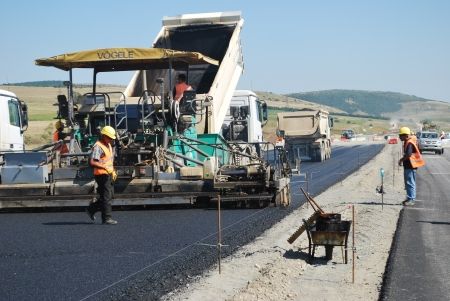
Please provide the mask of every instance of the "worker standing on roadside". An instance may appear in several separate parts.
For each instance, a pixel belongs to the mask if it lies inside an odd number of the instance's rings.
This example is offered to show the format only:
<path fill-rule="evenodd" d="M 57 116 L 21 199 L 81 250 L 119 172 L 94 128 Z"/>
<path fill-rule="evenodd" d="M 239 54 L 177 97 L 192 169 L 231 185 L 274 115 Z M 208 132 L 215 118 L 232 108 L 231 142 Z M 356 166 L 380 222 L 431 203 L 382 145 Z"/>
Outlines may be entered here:
<path fill-rule="evenodd" d="M 116 179 L 117 175 L 114 169 L 113 160 L 114 162 L 114 155 L 112 147 L 112 141 L 116 139 L 116 131 L 110 126 L 104 126 L 101 131 L 101 138 L 94 144 L 89 163 L 94 169 L 94 174 L 97 185 L 97 191 L 99 196 L 96 202 L 92 202 L 88 207 L 86 211 L 91 220 L 94 221 L 96 212 L 101 210 L 102 216 L 102 224 L 113 225 L 117 224 L 117 221 L 113 220 L 111 216 L 112 212 L 112 207 L 111 202 L 113 194 L 113 183 Z"/>
<path fill-rule="evenodd" d="M 425 163 L 416 144 L 414 140 L 411 136 L 411 130 L 407 127 L 402 127 L 399 132 L 399 136 L 401 141 L 403 141 L 403 157 L 399 160 L 398 164 L 403 165 L 404 169 L 404 181 L 407 195 L 406 200 L 402 202 L 403 205 L 408 206 L 412 206 L 415 204 L 416 194 L 416 174 L 417 168 L 425 165 Z"/>
<path fill-rule="evenodd" d="M 57 142 L 61 140 L 64 141 L 67 135 L 64 132 L 64 124 L 61 120 L 57 120 L 55 124 L 55 131 L 53 134 L 52 140 L 53 142 Z M 69 151 L 67 145 L 63 142 L 61 142 L 63 143 L 54 149 L 57 150 L 62 154 L 68 153 Z"/>
<path fill-rule="evenodd" d="M 179 101 L 180 101 L 183 96 L 184 91 L 191 90 L 192 90 L 192 87 L 186 83 L 186 75 L 182 73 L 180 74 L 179 74 L 177 78 L 177 82 L 174 88 L 173 92 L 173 96 L 174 100 Z"/>

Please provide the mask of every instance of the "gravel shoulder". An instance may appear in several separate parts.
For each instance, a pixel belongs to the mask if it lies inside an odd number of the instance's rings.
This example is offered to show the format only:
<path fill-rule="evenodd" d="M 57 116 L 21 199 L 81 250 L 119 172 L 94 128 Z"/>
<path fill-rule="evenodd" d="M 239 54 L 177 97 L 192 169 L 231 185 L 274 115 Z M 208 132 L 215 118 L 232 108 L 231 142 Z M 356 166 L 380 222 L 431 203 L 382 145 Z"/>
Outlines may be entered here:
<path fill-rule="evenodd" d="M 355 206 L 355 280 L 352 284 L 352 232 L 349 237 L 348 265 L 343 263 L 340 247 L 335 247 L 332 260 L 326 262 L 324 247 L 316 248 L 316 259 L 308 264 L 308 240 L 305 232 L 291 245 L 286 241 L 290 236 L 313 211 L 306 203 L 255 240 L 222 261 L 221 274 L 216 266 L 182 289 L 166 295 L 162 300 L 315 300 L 378 300 L 386 264 L 404 196 L 403 183 L 403 170 L 393 166 L 399 150 L 398 145 L 387 145 L 378 155 L 357 171 L 341 182 L 336 184 L 314 198 L 326 212 L 342 213 L 342 219 L 352 220 L 352 206 Z M 384 207 L 381 206 L 381 195 L 376 193 L 375 189 L 380 183 L 380 167 L 385 170 L 385 183 Z"/>

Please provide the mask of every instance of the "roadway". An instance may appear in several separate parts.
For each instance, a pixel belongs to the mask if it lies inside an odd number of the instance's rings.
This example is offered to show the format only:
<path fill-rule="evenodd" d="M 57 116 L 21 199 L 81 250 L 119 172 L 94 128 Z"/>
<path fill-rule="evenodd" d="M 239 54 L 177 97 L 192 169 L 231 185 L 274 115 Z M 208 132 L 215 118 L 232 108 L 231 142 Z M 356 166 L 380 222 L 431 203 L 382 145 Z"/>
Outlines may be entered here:
<path fill-rule="evenodd" d="M 2 300 L 92 300 L 157 299 L 177 287 L 184 285 L 217 263 L 216 237 L 217 211 L 209 209 L 169 209 L 160 208 L 149 210 L 114 211 L 112 216 L 120 222 L 117 226 L 105 226 L 91 223 L 83 212 L 0 213 L 0 277 L 0 295 Z M 299 190 L 300 185 L 306 188 L 303 176 L 294 176 L 292 180 L 292 202 L 289 208 L 283 209 L 272 207 L 262 209 L 222 210 L 223 235 L 223 256 L 228 256 L 241 246 L 250 242 L 304 202 Z M 331 159 L 322 163 L 302 163 L 301 172 L 306 174 L 310 181 L 308 187 L 311 194 L 315 195 L 349 175 L 380 151 L 383 144 L 349 144 L 345 146 L 334 146 Z"/>
<path fill-rule="evenodd" d="M 425 153 L 426 166 L 418 170 L 417 185 L 417 200 L 414 207 L 407 207 L 402 211 L 388 265 L 382 292 L 382 300 L 450 300 L 450 266 L 449 262 L 450 254 L 450 203 L 449 194 L 450 168 L 450 154 L 447 148 L 443 156 Z"/>

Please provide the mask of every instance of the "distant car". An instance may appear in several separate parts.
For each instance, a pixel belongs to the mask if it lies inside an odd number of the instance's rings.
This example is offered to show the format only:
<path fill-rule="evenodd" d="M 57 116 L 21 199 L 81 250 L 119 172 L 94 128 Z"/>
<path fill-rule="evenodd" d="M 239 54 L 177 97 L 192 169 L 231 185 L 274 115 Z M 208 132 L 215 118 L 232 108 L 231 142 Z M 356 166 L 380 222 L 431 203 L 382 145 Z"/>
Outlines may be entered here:
<path fill-rule="evenodd" d="M 435 152 L 437 154 L 443 154 L 444 150 L 442 145 L 442 141 L 439 136 L 440 135 L 436 132 L 428 132 L 422 131 L 424 132 L 420 132 L 420 134 L 418 137 L 418 144 L 420 152 L 427 151 Z"/>
<path fill-rule="evenodd" d="M 388 140 L 388 144 L 398 144 L 398 138 L 396 137 L 390 137 Z"/>
<path fill-rule="evenodd" d="M 348 139 L 354 138 L 355 136 L 355 135 L 354 131 L 350 129 L 351 130 L 343 130 L 341 134 L 341 138 Z"/>

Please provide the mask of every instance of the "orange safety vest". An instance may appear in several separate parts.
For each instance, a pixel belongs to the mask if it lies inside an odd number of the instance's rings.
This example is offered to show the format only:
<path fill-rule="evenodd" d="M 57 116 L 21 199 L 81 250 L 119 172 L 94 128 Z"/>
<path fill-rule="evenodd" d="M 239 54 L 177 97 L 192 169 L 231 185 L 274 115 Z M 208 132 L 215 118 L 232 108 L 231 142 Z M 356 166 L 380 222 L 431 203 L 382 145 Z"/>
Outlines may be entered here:
<path fill-rule="evenodd" d="M 55 150 L 59 150 L 60 153 L 63 154 L 70 152 L 66 144 L 64 142 L 62 145 L 55 149 Z M 53 134 L 53 142 L 57 142 L 58 141 L 62 139 L 59 139 L 59 132 L 57 131 L 56 130 Z"/>
<path fill-rule="evenodd" d="M 413 138 L 409 138 L 405 141 L 404 146 L 404 151 L 405 153 L 408 145 L 409 144 L 411 144 L 413 148 L 413 152 L 409 158 L 410 162 L 412 167 L 415 168 L 421 167 L 425 165 L 425 162 L 417 146 L 416 140 L 412 139 Z"/>
<path fill-rule="evenodd" d="M 108 147 L 99 141 L 98 141 L 94 144 L 94 148 L 96 144 L 98 146 L 102 149 L 103 153 L 103 154 L 98 162 L 104 166 L 104 168 L 98 168 L 94 167 L 94 174 L 95 176 L 102 175 L 106 175 L 108 174 L 107 170 L 112 170 L 113 168 L 113 161 L 114 159 L 113 152 L 111 144 L 108 145 Z"/>
<path fill-rule="evenodd" d="M 175 100 L 180 101 L 183 96 L 184 91 L 192 89 L 192 87 L 183 82 L 175 85 Z"/>

